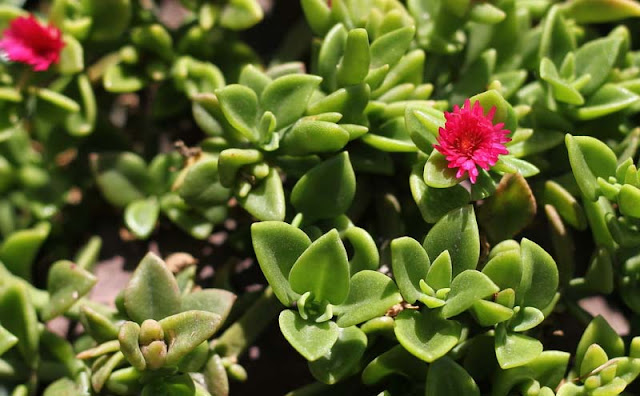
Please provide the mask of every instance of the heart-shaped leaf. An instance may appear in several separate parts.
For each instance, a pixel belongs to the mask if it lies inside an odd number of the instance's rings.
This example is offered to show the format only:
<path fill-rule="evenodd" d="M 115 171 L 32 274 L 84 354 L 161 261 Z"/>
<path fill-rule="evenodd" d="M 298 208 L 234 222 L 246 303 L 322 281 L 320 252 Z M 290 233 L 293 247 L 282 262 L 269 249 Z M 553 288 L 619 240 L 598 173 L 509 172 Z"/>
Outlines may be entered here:
<path fill-rule="evenodd" d="M 285 217 L 286 205 L 284 193 L 282 185 L 282 181 L 278 172 L 273 168 L 271 168 L 268 175 L 244 197 L 239 197 L 238 201 L 246 211 L 260 220 L 265 221 L 282 221 Z"/>
<path fill-rule="evenodd" d="M 346 151 L 321 163 L 310 170 L 296 183 L 291 194 L 291 203 L 298 211 L 303 213 L 306 221 L 312 222 L 317 219 L 333 218 L 345 213 L 350 206 L 355 195 L 355 174 Z"/>
<path fill-rule="evenodd" d="M 275 115 L 277 122 L 276 129 L 280 129 L 291 124 L 303 115 L 306 109 L 308 103 L 314 91 L 323 79 L 317 76 L 302 74 L 291 74 L 276 79 L 266 86 L 260 97 L 260 102 L 264 110 L 269 111 Z"/>
<path fill-rule="evenodd" d="M 251 141 L 256 141 L 258 138 L 256 127 L 258 119 L 258 98 L 255 92 L 249 88 L 238 84 L 232 84 L 220 89 L 215 92 L 220 104 L 220 108 L 227 122 L 243 137 Z"/>
<path fill-rule="evenodd" d="M 575 357 L 575 367 L 581 367 L 585 353 L 592 344 L 598 344 L 606 353 L 609 358 L 619 357 L 624 355 L 625 348 L 623 340 L 621 338 L 602 316 L 596 316 L 591 322 L 584 332 L 577 347 Z"/>
<path fill-rule="evenodd" d="M 430 363 L 437 360 L 451 350 L 458 342 L 461 335 L 462 327 L 457 321 L 447 320 L 440 318 L 437 314 L 432 311 L 426 311 L 420 312 L 412 310 L 405 310 L 398 315 L 396 319 L 395 335 L 402 346 L 409 352 L 422 360 Z"/>
<path fill-rule="evenodd" d="M 221 289 L 204 289 L 200 290 L 197 290 L 182 297 L 182 301 L 181 310 L 186 311 L 193 310 L 208 311 L 219 315 L 222 324 L 226 320 L 237 297 L 234 293 Z"/>
<path fill-rule="evenodd" d="M 328 354 L 338 338 L 340 333 L 339 327 L 333 321 L 327 321 L 320 323 L 308 322 L 301 318 L 299 313 L 289 310 L 283 310 L 279 317 L 279 326 L 284 336 L 291 345 L 306 359 L 311 362 L 319 359 Z"/>
<path fill-rule="evenodd" d="M 278 299 L 286 306 L 290 306 L 301 296 L 293 291 L 289 283 L 289 274 L 294 264 L 302 254 L 311 244 L 309 237 L 301 230 L 286 223 L 280 222 L 267 221 L 253 224 L 251 228 L 253 247 L 259 264 L 262 271 Z"/>
<path fill-rule="evenodd" d="M 133 274 L 124 292 L 124 305 L 130 318 L 139 323 L 147 319 L 152 319 L 159 320 L 178 312 L 181 304 L 178 286 L 174 277 L 165 264 L 159 257 L 152 253 L 148 253 L 142 260 Z"/>
<path fill-rule="evenodd" d="M 391 243 L 391 249 L 392 267 L 394 278 L 402 294 L 402 296 L 408 303 L 413 304 L 422 293 L 419 285 L 421 280 L 425 278 L 430 266 L 430 261 L 426 252 L 420 243 L 413 239 L 408 237 L 394 239 Z"/>
<path fill-rule="evenodd" d="M 521 244 L 521 259 L 523 271 L 522 279 L 518 291 L 520 295 L 518 300 L 522 302 L 521 305 L 534 307 L 541 310 L 545 309 L 552 300 L 557 290 L 559 283 L 559 276 L 558 269 L 554 260 L 545 250 L 535 243 L 523 237 Z"/>
<path fill-rule="evenodd" d="M 11 234 L 4 242 L 0 248 L 0 260 L 10 272 L 27 280 L 32 279 L 32 269 L 33 263 L 40 248 L 49 234 L 51 226 L 47 223 L 41 223 L 30 229 L 17 231 Z"/>
<path fill-rule="evenodd" d="M 319 302 L 325 300 L 334 305 L 343 303 L 349 294 L 349 279 L 350 275 L 347 255 L 337 230 L 333 229 L 312 243 L 299 257 L 291 269 L 289 276 L 291 287 L 296 293 L 303 294 L 310 291 L 314 299 Z"/>
<path fill-rule="evenodd" d="M 448 250 L 451 256 L 453 268 L 453 277 L 465 270 L 476 268 L 480 252 L 480 245 L 478 229 L 474 211 L 472 206 L 468 205 L 451 211 L 438 221 L 429 232 L 426 237 L 423 244 L 427 253 L 430 258 L 438 257 L 443 251 Z"/>

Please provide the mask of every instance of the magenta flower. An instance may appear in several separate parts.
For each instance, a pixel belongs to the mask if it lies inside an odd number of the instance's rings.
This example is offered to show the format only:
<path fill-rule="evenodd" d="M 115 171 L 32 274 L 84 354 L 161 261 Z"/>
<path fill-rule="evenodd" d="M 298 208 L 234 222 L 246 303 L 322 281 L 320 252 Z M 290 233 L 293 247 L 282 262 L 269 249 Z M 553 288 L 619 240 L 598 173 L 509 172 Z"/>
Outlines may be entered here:
<path fill-rule="evenodd" d="M 61 38 L 61 33 L 59 29 L 52 25 L 46 26 L 42 24 L 32 15 L 28 17 L 18 17 L 12 20 L 10 26 L 4 32 L 0 41 L 0 50 L 10 61 L 22 63 L 29 65 L 35 71 L 43 71 L 48 69 L 50 65 L 58 62 L 64 43 Z"/>
<path fill-rule="evenodd" d="M 467 172 L 471 183 L 475 183 L 479 173 L 477 167 L 487 170 L 497 162 L 500 154 L 509 154 L 504 144 L 512 140 L 507 136 L 511 131 L 503 129 L 504 123 L 493 124 L 492 120 L 496 110 L 494 106 L 486 116 L 480 103 L 476 101 L 472 107 L 468 98 L 463 107 L 455 105 L 453 112 L 444 112 L 446 122 L 444 128 L 439 128 L 438 144 L 433 146 L 447 158 L 449 168 L 459 168 L 455 177 L 460 178 Z"/>

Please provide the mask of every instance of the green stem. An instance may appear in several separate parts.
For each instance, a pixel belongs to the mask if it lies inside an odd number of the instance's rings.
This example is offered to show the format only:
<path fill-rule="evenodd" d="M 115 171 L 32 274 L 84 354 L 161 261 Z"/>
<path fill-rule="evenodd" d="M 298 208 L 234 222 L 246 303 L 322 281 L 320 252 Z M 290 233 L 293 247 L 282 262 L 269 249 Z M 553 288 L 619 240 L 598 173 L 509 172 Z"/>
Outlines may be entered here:
<path fill-rule="evenodd" d="M 236 357 L 242 354 L 255 340 L 262 332 L 275 318 L 283 308 L 282 304 L 278 300 L 269 286 L 245 314 L 225 331 L 218 339 L 214 340 L 212 345 L 221 356 L 228 357 Z"/>

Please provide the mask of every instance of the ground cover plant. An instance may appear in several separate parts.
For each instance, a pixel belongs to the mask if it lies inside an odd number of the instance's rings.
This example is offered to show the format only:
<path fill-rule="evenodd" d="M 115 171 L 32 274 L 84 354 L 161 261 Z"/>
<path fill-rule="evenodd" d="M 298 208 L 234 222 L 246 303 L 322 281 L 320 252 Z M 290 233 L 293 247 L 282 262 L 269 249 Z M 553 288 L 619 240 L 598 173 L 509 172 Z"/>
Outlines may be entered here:
<path fill-rule="evenodd" d="M 640 233 L 640 3 L 633 0 L 3 0 L 0 11 L 0 396 L 161 395 L 184 396 L 264 395 L 495 396 L 607 396 L 640 394 Z"/>

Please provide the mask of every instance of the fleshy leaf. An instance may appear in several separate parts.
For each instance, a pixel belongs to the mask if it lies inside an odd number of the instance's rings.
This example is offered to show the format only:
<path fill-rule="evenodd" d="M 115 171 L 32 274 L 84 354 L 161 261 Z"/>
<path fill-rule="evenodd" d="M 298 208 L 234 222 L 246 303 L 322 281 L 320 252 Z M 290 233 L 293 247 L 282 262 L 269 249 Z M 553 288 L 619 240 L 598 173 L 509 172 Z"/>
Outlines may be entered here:
<path fill-rule="evenodd" d="M 432 311 L 426 311 L 420 312 L 412 310 L 406 310 L 397 315 L 396 322 L 395 333 L 398 340 L 403 347 L 412 354 L 424 361 L 431 363 L 443 356 L 457 344 L 462 332 L 462 326 L 457 321 L 446 320 L 439 317 Z"/>
<path fill-rule="evenodd" d="M 48 275 L 47 289 L 50 295 L 49 304 L 43 308 L 41 315 L 43 320 L 47 321 L 66 312 L 71 306 L 90 291 L 97 281 L 97 279 L 94 275 L 73 263 L 69 261 L 64 260 L 53 263 Z"/>
<path fill-rule="evenodd" d="M 336 342 L 328 353 L 319 359 L 308 363 L 312 375 L 321 382 L 328 384 L 333 384 L 353 373 L 358 368 L 358 364 L 364 353 L 367 345 L 367 337 L 364 332 L 355 326 L 340 329 L 338 338 Z"/>
<path fill-rule="evenodd" d="M 483 273 L 473 270 L 467 270 L 454 277 L 451 286 L 451 290 L 447 298 L 446 303 L 442 311 L 443 317 L 448 318 L 460 314 L 472 306 L 477 301 L 500 291 L 500 289 Z"/>
<path fill-rule="evenodd" d="M 333 321 L 326 321 L 321 323 L 307 322 L 300 317 L 299 313 L 289 310 L 283 310 L 279 317 L 279 322 L 280 328 L 284 336 L 291 345 L 304 357 L 309 361 L 313 362 L 325 356 L 331 349 L 338 339 L 340 332 L 339 328 Z"/>

